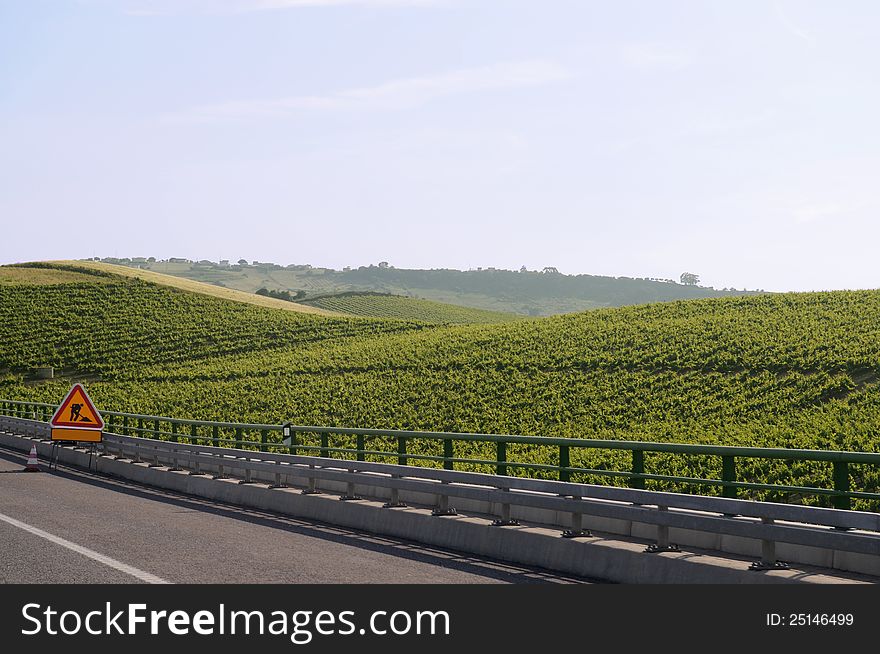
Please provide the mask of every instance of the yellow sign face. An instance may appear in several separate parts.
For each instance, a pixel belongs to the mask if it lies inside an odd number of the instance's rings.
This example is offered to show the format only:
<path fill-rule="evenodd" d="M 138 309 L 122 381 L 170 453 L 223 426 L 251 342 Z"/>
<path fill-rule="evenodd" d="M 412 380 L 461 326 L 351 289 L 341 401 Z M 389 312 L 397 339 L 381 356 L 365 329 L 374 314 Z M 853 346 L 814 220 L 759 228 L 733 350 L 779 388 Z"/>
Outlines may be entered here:
<path fill-rule="evenodd" d="M 52 429 L 52 440 L 60 440 L 94 442 L 100 442 L 104 425 L 103 419 L 81 384 L 77 383 L 71 389 L 53 416 L 50 422 Z"/>
<path fill-rule="evenodd" d="M 51 428 L 51 438 L 54 442 L 56 440 L 86 442 L 101 442 L 102 438 L 102 431 L 86 429 Z"/>

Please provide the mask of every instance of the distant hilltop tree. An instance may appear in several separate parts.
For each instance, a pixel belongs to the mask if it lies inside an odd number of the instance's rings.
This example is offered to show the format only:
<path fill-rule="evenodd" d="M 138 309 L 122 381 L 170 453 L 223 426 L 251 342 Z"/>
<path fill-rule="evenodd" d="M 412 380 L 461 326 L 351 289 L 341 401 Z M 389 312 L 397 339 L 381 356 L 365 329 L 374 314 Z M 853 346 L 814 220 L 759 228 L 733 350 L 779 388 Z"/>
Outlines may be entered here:
<path fill-rule="evenodd" d="M 680 276 L 680 283 L 684 285 L 693 286 L 699 284 L 700 279 L 699 275 L 693 273 L 687 272 L 683 272 Z"/>
<path fill-rule="evenodd" d="M 239 259 L 241 260 L 238 260 L 237 264 L 241 266 L 246 266 L 248 265 L 248 261 L 244 259 Z"/>
<path fill-rule="evenodd" d="M 386 261 L 381 261 L 383 262 L 379 262 L 378 267 L 382 269 L 386 269 L 389 268 L 389 263 Z"/>
<path fill-rule="evenodd" d="M 287 290 L 270 290 L 264 287 L 257 290 L 255 293 L 260 296 L 269 297 L 292 302 L 305 297 L 306 293 L 304 290 L 296 291 L 292 294 Z"/>

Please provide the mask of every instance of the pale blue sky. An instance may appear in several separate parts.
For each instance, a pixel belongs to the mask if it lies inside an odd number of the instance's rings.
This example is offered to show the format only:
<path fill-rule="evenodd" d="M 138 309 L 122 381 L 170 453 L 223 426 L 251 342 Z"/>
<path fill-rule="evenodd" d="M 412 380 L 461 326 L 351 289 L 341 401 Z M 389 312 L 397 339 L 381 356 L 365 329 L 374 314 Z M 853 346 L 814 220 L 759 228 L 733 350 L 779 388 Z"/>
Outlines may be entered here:
<path fill-rule="evenodd" d="M 684 270 L 698 272 L 706 284 L 778 290 L 880 287 L 878 208 L 880 204 L 880 2 L 862 1 L 316 0 L 0 0 L 0 262 L 99 255 L 247 259 L 338 267 L 388 261 L 399 267 L 556 267 L 567 273 L 676 277 Z"/>

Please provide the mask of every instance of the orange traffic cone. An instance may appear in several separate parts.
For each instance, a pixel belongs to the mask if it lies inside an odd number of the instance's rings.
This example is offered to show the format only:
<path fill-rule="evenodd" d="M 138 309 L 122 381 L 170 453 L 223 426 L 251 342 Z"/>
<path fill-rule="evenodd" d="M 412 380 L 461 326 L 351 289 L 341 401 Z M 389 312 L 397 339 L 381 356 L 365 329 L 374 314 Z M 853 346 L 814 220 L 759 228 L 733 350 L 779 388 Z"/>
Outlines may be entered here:
<path fill-rule="evenodd" d="M 39 472 L 41 471 L 39 466 L 37 450 L 35 445 L 32 445 L 24 472 Z"/>

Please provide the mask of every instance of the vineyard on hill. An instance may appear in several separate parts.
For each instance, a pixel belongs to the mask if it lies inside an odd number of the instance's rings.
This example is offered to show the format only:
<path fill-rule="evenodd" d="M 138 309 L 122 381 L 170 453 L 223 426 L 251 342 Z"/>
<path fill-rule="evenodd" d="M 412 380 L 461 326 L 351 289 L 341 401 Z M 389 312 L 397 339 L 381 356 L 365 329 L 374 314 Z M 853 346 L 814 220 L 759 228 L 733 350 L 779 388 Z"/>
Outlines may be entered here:
<path fill-rule="evenodd" d="M 491 311 L 431 301 L 417 298 L 373 292 L 348 292 L 310 298 L 299 303 L 338 313 L 358 316 L 412 320 L 438 324 L 487 324 L 509 322 L 523 318 L 515 314 Z"/>
<path fill-rule="evenodd" d="M 142 281 L 109 276 L 80 281 L 0 284 L 0 398 L 59 402 L 73 379 L 84 379 L 100 408 L 212 420 L 364 427 L 870 451 L 880 448 L 880 292 L 870 291 L 770 295 L 654 304 L 498 324 L 440 325 L 401 320 L 312 316 L 256 307 L 166 288 Z M 744 461 L 739 474 L 751 480 L 830 487 L 830 467 L 803 463 Z M 680 475 L 717 475 L 717 461 L 650 454 L 652 469 Z M 587 451 L 571 463 L 601 469 L 626 469 L 620 454 Z M 511 446 L 507 456 L 555 461 L 556 452 L 537 446 Z M 853 486 L 878 488 L 880 470 L 854 465 Z M 30 379 L 31 368 L 43 365 L 60 367 L 64 378 L 42 382 Z M 486 456 L 475 442 L 460 455 Z M 664 482 L 650 482 L 648 487 L 669 488 Z"/>

